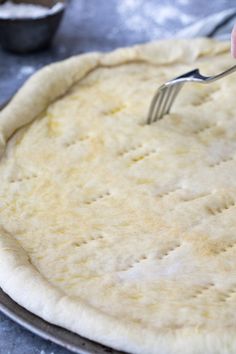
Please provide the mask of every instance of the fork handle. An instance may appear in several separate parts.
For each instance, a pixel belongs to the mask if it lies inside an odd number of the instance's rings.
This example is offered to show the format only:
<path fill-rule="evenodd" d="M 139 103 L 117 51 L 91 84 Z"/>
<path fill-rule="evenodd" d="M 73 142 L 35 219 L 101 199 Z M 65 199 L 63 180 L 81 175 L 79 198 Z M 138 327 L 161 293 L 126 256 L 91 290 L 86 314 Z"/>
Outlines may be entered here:
<path fill-rule="evenodd" d="M 212 82 L 217 80 L 230 74 L 236 71 L 236 65 L 232 66 L 232 67 L 217 75 L 209 77 L 206 77 L 206 81 L 208 82 Z"/>

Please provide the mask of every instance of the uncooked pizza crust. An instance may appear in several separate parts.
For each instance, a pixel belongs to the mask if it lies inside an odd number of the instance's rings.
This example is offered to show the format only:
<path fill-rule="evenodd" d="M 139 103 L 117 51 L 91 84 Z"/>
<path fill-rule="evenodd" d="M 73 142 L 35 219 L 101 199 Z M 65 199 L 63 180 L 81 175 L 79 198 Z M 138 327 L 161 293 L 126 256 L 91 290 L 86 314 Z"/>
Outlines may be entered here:
<path fill-rule="evenodd" d="M 206 75 L 219 72 L 234 63 L 229 54 L 229 45 L 205 39 L 158 42 L 115 51 L 109 54 L 89 54 L 75 57 L 46 67 L 30 78 L 0 115 L 0 286 L 19 304 L 48 321 L 114 348 L 129 352 L 147 354 L 208 353 L 236 353 L 236 259 L 235 255 L 236 235 L 236 125 L 235 74 L 208 86 L 186 85 L 177 100 L 171 113 L 162 120 L 150 126 L 145 124 L 150 99 L 158 86 L 170 78 L 197 67 Z"/>

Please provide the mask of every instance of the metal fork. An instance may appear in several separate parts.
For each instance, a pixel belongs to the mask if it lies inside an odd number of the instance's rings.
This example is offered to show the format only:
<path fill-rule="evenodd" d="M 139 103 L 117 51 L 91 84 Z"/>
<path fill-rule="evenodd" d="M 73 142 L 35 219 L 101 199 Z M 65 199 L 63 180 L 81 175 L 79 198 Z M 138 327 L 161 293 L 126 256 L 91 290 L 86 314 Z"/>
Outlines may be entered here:
<path fill-rule="evenodd" d="M 199 83 L 206 84 L 213 82 L 235 71 L 236 71 L 236 64 L 230 68 L 219 74 L 214 76 L 204 76 L 200 73 L 198 69 L 193 70 L 175 78 L 165 83 L 159 87 L 151 102 L 148 114 L 147 125 L 153 123 L 161 119 L 165 115 L 169 113 L 174 102 L 181 89 L 185 83 L 190 82 L 195 82 Z"/>

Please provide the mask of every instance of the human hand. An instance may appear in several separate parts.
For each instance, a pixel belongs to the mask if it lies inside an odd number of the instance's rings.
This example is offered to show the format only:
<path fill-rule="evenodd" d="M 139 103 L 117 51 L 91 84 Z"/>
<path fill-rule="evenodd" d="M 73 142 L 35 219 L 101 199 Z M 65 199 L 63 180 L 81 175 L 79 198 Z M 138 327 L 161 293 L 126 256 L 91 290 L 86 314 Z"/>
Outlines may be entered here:
<path fill-rule="evenodd" d="M 232 31 L 231 36 L 231 51 L 232 55 L 236 60 L 236 24 L 235 24 Z"/>

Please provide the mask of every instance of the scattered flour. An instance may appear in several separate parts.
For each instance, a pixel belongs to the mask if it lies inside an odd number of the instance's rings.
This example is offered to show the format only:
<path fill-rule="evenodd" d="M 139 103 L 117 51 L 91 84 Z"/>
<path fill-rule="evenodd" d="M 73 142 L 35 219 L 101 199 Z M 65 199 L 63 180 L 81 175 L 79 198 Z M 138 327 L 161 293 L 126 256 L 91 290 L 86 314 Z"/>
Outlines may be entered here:
<path fill-rule="evenodd" d="M 179 2 L 178 0 L 179 4 L 184 5 L 188 5 L 190 2 L 190 0 L 179 0 Z"/>
<path fill-rule="evenodd" d="M 26 65 L 27 66 L 22 66 L 20 70 L 17 75 L 18 78 L 21 78 L 25 76 L 28 76 L 34 73 L 36 69 L 36 68 L 32 66 Z"/>
<path fill-rule="evenodd" d="M 24 3 L 20 4 L 16 4 L 10 1 L 6 1 L 3 5 L 0 5 L 0 18 L 7 19 L 12 18 L 10 19 L 21 18 L 36 18 L 45 16 L 51 14 L 55 13 L 64 8 L 64 4 L 62 3 L 57 3 L 51 8 L 45 7 L 40 5 L 28 4 Z"/>
<path fill-rule="evenodd" d="M 168 28 L 168 22 L 174 21 L 178 21 L 183 26 L 190 24 L 195 18 L 192 16 L 183 12 L 183 11 L 174 5 L 164 3 L 146 2 L 142 0 L 120 0 L 117 6 L 117 10 L 119 14 L 124 26 L 129 30 L 137 32 L 147 32 L 149 36 L 153 38 L 163 33 L 163 27 L 164 23 Z M 187 3 L 188 0 L 183 0 L 181 1 Z M 153 33 L 150 34 L 150 29 Z"/>

